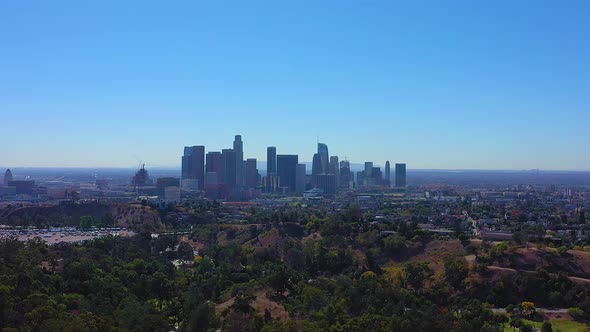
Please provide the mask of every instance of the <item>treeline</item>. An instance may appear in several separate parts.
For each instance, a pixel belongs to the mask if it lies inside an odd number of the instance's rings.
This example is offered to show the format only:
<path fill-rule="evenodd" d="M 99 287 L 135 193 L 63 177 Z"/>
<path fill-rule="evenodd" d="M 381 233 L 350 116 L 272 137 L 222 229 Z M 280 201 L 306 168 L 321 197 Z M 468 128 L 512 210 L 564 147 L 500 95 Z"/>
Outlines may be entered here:
<path fill-rule="evenodd" d="M 577 307 L 577 319 L 587 319 L 590 312 L 590 294 L 588 286 L 577 285 L 563 274 L 552 274 L 542 270 L 527 274 L 498 275 L 491 273 L 483 263 L 470 267 L 461 254 L 442 258 L 442 271 L 434 271 L 430 263 L 406 260 L 427 245 L 434 236 L 418 229 L 415 222 L 369 223 L 355 206 L 341 213 L 305 215 L 294 213 L 270 215 L 264 226 L 248 225 L 240 228 L 244 235 L 232 234 L 232 226 L 211 223 L 195 225 L 191 238 L 208 244 L 194 257 L 191 246 L 172 237 L 153 238 L 145 231 L 132 238 L 105 237 L 80 245 L 64 244 L 49 246 L 37 240 L 22 243 L 15 240 L 0 240 L 0 328 L 22 331 L 206 331 L 219 328 L 226 331 L 500 331 L 509 321 L 507 314 L 496 314 L 489 309 L 532 302 L 539 306 Z M 261 293 L 288 311 L 288 319 L 280 319 L 270 311 L 260 312 L 255 309 Z M 242 239 L 257 239 L 276 236 L 280 238 L 263 246 L 254 241 L 238 242 Z M 170 262 L 181 258 L 185 263 L 178 269 Z M 218 241 L 220 231 L 225 234 L 223 243 Z M 485 255 L 496 257 L 497 253 L 488 250 Z M 528 309 L 522 306 L 517 313 L 526 313 Z M 220 303 L 230 304 L 220 310 Z"/>

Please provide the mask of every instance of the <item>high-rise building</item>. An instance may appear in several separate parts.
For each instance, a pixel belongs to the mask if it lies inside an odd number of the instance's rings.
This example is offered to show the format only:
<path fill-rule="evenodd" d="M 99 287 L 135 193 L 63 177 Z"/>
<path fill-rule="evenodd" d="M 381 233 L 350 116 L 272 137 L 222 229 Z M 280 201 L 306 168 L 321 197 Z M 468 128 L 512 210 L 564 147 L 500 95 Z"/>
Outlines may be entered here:
<path fill-rule="evenodd" d="M 240 135 L 236 135 L 233 144 L 233 148 L 236 153 L 236 185 L 240 186 L 244 185 L 244 166 L 243 147 L 243 143 Z"/>
<path fill-rule="evenodd" d="M 363 181 L 358 181 L 359 184 L 370 185 L 374 184 L 372 172 L 373 170 L 373 162 L 365 162 L 364 165 L 364 171 Z"/>
<path fill-rule="evenodd" d="M 391 179 L 390 176 L 391 176 L 390 171 L 390 162 L 388 161 L 386 161 L 385 166 L 385 179 L 388 184 Z"/>
<path fill-rule="evenodd" d="M 380 167 L 374 167 L 373 166 L 371 175 L 372 173 L 373 184 L 381 184 L 383 179 L 382 177 L 382 173 Z"/>
<path fill-rule="evenodd" d="M 7 169 L 4 176 L 3 183 L 4 187 L 8 187 L 8 183 L 11 181 L 13 181 L 13 175 L 10 169 Z"/>
<path fill-rule="evenodd" d="M 204 186 L 205 166 L 205 146 L 196 146 L 188 147 L 188 146 L 184 148 L 184 154 L 182 158 L 182 180 L 189 179 L 193 179 L 198 181 L 197 185 L 199 190 L 202 190 Z"/>
<path fill-rule="evenodd" d="M 208 178 L 205 184 L 220 184 L 222 175 L 222 153 L 217 151 L 207 152 L 206 159 L 206 171 Z M 215 181 L 211 182 L 211 178 L 209 173 L 215 173 L 216 178 Z"/>
<path fill-rule="evenodd" d="M 366 177 L 365 172 L 366 171 L 359 171 L 357 172 L 356 173 L 356 182 L 357 186 L 360 186 L 365 184 Z"/>
<path fill-rule="evenodd" d="M 338 187 L 339 181 L 339 177 L 340 173 L 338 156 L 332 156 L 330 157 L 329 172 L 327 173 L 332 174 L 334 174 L 336 179 L 336 187 Z"/>
<path fill-rule="evenodd" d="M 312 163 L 312 174 L 313 176 L 318 175 L 323 173 L 322 168 L 321 162 L 321 158 L 319 154 L 317 153 L 316 152 L 313 156 Z"/>
<path fill-rule="evenodd" d="M 231 149 L 222 149 L 222 176 L 221 178 L 222 182 L 226 187 L 229 190 L 233 189 L 236 185 L 237 173 L 237 168 L 236 170 L 237 162 L 236 163 L 237 155 L 235 150 Z"/>
<path fill-rule="evenodd" d="M 340 162 L 340 176 L 339 183 L 340 187 L 345 188 L 349 188 L 350 186 L 350 182 L 353 181 L 353 175 L 350 169 L 350 162 L 346 160 L 344 160 Z"/>
<path fill-rule="evenodd" d="M 334 195 L 336 192 L 336 178 L 334 174 L 321 174 L 317 176 L 317 185 L 316 187 L 322 190 L 325 195 Z"/>
<path fill-rule="evenodd" d="M 368 178 L 372 178 L 373 162 L 365 162 L 365 166 L 364 170 L 365 172 L 365 176 L 368 180 Z"/>
<path fill-rule="evenodd" d="M 294 192 L 296 189 L 296 172 L 298 161 L 298 155 L 277 155 L 277 172 L 279 179 L 279 187 L 286 187 L 288 192 Z"/>
<path fill-rule="evenodd" d="M 245 170 L 245 185 L 249 188 L 254 188 L 258 186 L 258 175 L 259 177 L 257 166 L 257 160 L 254 158 L 250 158 L 246 160 L 245 165 L 246 165 Z"/>
<path fill-rule="evenodd" d="M 267 174 L 276 174 L 277 170 L 277 162 L 276 147 L 272 146 L 268 147 L 267 148 Z"/>
<path fill-rule="evenodd" d="M 267 149 L 267 174 L 263 182 L 264 187 L 266 192 L 274 192 L 278 186 L 277 166 L 277 162 L 276 147 L 270 145 Z"/>
<path fill-rule="evenodd" d="M 296 175 L 296 190 L 295 190 L 298 194 L 302 194 L 305 190 L 306 180 L 306 164 L 297 164 Z"/>
<path fill-rule="evenodd" d="M 395 186 L 398 187 L 405 187 L 406 185 L 406 164 L 404 163 L 396 163 L 395 166 Z"/>
<path fill-rule="evenodd" d="M 320 158 L 322 170 L 321 174 L 328 174 L 329 172 L 329 157 L 328 148 L 326 144 L 322 143 L 318 143 L 318 150 L 317 152 Z"/>

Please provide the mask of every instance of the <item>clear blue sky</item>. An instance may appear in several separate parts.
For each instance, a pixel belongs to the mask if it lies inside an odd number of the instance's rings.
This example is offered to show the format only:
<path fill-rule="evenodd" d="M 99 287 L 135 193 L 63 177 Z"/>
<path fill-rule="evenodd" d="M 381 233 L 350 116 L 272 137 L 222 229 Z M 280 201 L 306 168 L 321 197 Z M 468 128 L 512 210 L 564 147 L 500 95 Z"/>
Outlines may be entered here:
<path fill-rule="evenodd" d="M 179 166 L 183 145 L 202 145 L 212 151 L 231 146 L 234 134 L 243 134 L 245 155 L 265 160 L 266 146 L 275 144 L 279 153 L 300 154 L 300 160 L 311 161 L 317 138 L 329 145 L 330 153 L 355 162 L 407 162 L 409 168 L 540 169 L 590 170 L 590 1 L 521 1 L 507 0 L 485 1 L 210 1 L 2 1 L 0 10 L 0 166 L 136 166 L 139 158 L 151 166 Z"/>

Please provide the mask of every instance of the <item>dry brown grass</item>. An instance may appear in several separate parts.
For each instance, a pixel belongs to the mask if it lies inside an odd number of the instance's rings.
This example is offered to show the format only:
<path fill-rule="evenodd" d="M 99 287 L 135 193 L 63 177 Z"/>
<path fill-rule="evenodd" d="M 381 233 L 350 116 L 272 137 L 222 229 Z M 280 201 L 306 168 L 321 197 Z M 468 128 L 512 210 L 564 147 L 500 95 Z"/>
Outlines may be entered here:
<path fill-rule="evenodd" d="M 289 320 L 289 315 L 282 304 L 272 300 L 267 297 L 267 293 L 272 292 L 271 288 L 265 288 L 267 289 L 262 289 L 255 292 L 256 299 L 250 304 L 255 310 L 258 315 L 264 316 L 264 309 L 271 309 L 271 315 L 273 319 L 278 319 L 283 322 Z M 222 303 L 215 306 L 216 315 L 221 318 L 221 313 L 226 309 L 230 307 L 234 302 L 234 297 Z"/>
<path fill-rule="evenodd" d="M 464 248 L 461 242 L 456 239 L 451 240 L 434 240 L 427 244 L 423 252 L 410 258 L 411 261 L 420 262 L 429 262 L 430 267 L 434 270 L 435 278 L 441 276 L 444 272 L 444 264 L 443 262 L 445 257 L 451 257 L 464 256 Z"/>

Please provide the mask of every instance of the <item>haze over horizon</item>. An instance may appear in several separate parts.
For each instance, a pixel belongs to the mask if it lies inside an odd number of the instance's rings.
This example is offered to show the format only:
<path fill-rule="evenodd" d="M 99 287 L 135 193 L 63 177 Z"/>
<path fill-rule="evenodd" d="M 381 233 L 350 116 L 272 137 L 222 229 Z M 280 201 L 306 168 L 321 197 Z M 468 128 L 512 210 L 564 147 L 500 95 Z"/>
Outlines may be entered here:
<path fill-rule="evenodd" d="M 386 161 L 407 163 L 409 169 L 590 170 L 589 152 L 590 45 L 587 41 L 590 28 L 590 3 L 586 1 L 555 2 L 523 1 L 517 3 L 502 0 L 488 3 L 424 1 L 419 4 L 404 4 L 385 1 L 357 2 L 326 1 L 274 2 L 180 2 L 172 4 L 140 1 L 86 3 L 59 1 L 9 2 L 0 9 L 0 41 L 5 51 L 0 53 L 0 142 L 0 165 L 6 167 L 136 167 L 140 159 L 152 167 L 179 167 L 184 145 L 205 145 L 207 152 L 230 148 L 235 134 L 242 134 L 245 158 L 266 159 L 266 146 L 277 146 L 277 154 L 298 154 L 301 162 L 310 162 L 318 140 L 328 145 L 330 154 L 359 163 L 370 160 L 382 166 Z"/>

